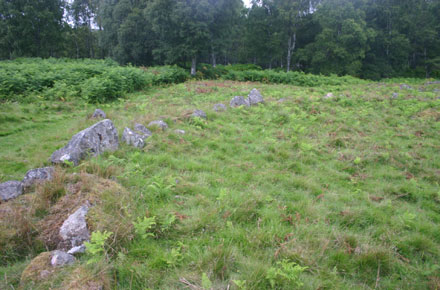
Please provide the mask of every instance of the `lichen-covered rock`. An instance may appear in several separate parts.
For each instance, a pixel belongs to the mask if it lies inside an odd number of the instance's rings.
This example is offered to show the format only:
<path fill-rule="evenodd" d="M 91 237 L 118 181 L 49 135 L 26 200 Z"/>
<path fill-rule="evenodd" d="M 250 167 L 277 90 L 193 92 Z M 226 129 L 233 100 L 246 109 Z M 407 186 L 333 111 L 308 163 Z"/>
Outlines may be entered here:
<path fill-rule="evenodd" d="M 51 265 L 54 267 L 59 267 L 74 263 L 75 261 L 75 257 L 63 251 L 57 250 L 56 250 L 52 252 Z"/>
<path fill-rule="evenodd" d="M 166 130 L 168 127 L 167 123 L 162 120 L 155 120 L 157 121 L 153 121 L 148 124 L 148 127 L 158 127 L 163 130 Z"/>
<path fill-rule="evenodd" d="M 143 125 L 138 123 L 137 122 L 134 126 L 134 131 L 135 131 L 146 137 L 152 136 L 152 132 Z"/>
<path fill-rule="evenodd" d="M 26 174 L 22 182 L 23 184 L 24 189 L 28 188 L 37 183 L 41 183 L 42 182 L 51 180 L 53 177 L 54 171 L 54 167 L 43 167 L 45 168 L 40 168 L 29 170 Z"/>
<path fill-rule="evenodd" d="M 23 187 L 22 182 L 18 181 L 6 181 L 8 182 L 1 183 L 0 186 L 0 200 L 5 201 L 12 199 L 17 197 L 23 193 Z"/>
<path fill-rule="evenodd" d="M 106 119 L 101 121 L 90 127 L 74 135 L 66 146 L 54 152 L 51 157 L 51 161 L 54 163 L 63 163 L 66 161 L 73 162 L 74 165 L 78 165 L 78 163 L 89 155 L 96 156 L 103 153 L 105 151 L 113 151 L 117 150 L 119 146 L 118 133 L 111 120 Z"/>
<path fill-rule="evenodd" d="M 215 104 L 213 107 L 214 111 L 218 112 L 222 112 L 227 110 L 227 108 L 224 104 L 218 103 L 220 104 Z"/>
<path fill-rule="evenodd" d="M 230 107 L 248 106 L 250 106 L 249 101 L 250 100 L 246 99 L 242 96 L 235 96 L 230 102 Z"/>
<path fill-rule="evenodd" d="M 206 113 L 204 111 L 200 110 L 196 109 L 198 110 L 195 110 L 193 114 L 190 116 L 197 118 L 201 118 L 206 119 L 207 117 Z"/>
<path fill-rule="evenodd" d="M 261 94 L 258 90 L 254 88 L 249 94 L 247 100 L 250 106 L 255 105 L 257 105 L 264 102 L 263 96 Z"/>
<path fill-rule="evenodd" d="M 134 132 L 130 129 L 129 128 L 125 128 L 122 137 L 122 141 L 129 145 L 139 148 L 143 148 L 145 145 L 145 139 L 149 137 L 150 136 L 146 136 L 138 134 Z"/>
<path fill-rule="evenodd" d="M 87 227 L 86 218 L 89 208 L 87 205 L 82 206 L 67 218 L 62 225 L 59 233 L 65 244 L 67 244 L 69 249 L 78 246 L 82 245 L 84 241 L 88 241 L 90 237 L 89 231 Z"/>
<path fill-rule="evenodd" d="M 92 117 L 93 118 L 101 118 L 105 119 L 106 117 L 106 115 L 104 111 L 100 109 L 96 109 L 93 114 Z"/>

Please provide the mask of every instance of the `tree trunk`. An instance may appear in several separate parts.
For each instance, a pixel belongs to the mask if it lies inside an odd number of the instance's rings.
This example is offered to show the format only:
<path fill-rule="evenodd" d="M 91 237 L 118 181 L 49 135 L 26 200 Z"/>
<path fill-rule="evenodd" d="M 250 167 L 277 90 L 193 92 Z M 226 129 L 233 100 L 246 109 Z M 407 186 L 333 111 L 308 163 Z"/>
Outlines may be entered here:
<path fill-rule="evenodd" d="M 288 42 L 287 60 L 287 72 L 289 72 L 291 67 L 291 60 L 292 52 L 295 48 L 296 44 L 296 32 L 294 32 L 292 36 L 289 37 Z"/>
<path fill-rule="evenodd" d="M 196 70 L 197 60 L 195 55 L 192 59 L 191 72 L 191 76 L 195 76 L 196 74 Z"/>
<path fill-rule="evenodd" d="M 216 65 L 216 57 L 214 52 L 212 52 L 211 55 L 212 63 L 212 65 L 215 69 Z"/>

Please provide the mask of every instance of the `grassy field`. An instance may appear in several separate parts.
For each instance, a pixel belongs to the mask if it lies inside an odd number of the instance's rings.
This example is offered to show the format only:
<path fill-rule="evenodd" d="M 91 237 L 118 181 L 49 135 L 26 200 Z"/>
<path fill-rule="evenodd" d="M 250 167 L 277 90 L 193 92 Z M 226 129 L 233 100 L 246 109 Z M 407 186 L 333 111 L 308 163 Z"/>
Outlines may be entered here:
<path fill-rule="evenodd" d="M 108 287 L 116 289 L 185 289 L 185 282 L 207 289 L 440 289 L 440 137 L 440 114 L 439 85 L 425 85 L 423 80 L 413 80 L 410 89 L 400 88 L 400 84 L 366 82 L 354 85 L 307 87 L 226 81 L 193 81 L 165 87 L 153 87 L 141 92 L 128 94 L 125 98 L 100 106 L 122 134 L 124 127 L 163 118 L 171 127 L 165 132 L 155 131 L 143 150 L 122 145 L 120 150 L 83 162 L 79 167 L 58 169 L 66 175 L 89 173 L 115 181 L 124 187 L 122 224 L 133 225 L 119 240 L 110 238 L 101 261 L 90 263 L 91 255 L 84 255 L 79 264 L 62 270 L 62 274 L 38 288 L 66 288 L 62 277 L 81 269 L 96 277 L 105 275 Z M 89 118 L 96 106 L 77 101 L 43 100 L 25 104 L 6 102 L 0 105 L 0 182 L 22 178 L 28 169 L 49 165 L 50 154 L 63 145 L 77 132 L 97 122 Z M 19 251 L 1 249 L 0 288 L 18 287 L 22 270 L 43 247 L 30 243 L 30 247 Z M 230 108 L 225 112 L 214 112 L 211 107 L 216 103 L 228 104 L 234 95 L 247 95 L 252 88 L 260 89 L 267 104 L 249 108 Z M 195 108 L 204 110 L 208 116 L 207 121 L 187 118 Z M 41 213 L 31 217 L 33 224 L 45 217 Z M 174 129 L 185 129 L 186 135 L 175 134 Z M 330 91 L 335 97 L 323 98 Z"/>

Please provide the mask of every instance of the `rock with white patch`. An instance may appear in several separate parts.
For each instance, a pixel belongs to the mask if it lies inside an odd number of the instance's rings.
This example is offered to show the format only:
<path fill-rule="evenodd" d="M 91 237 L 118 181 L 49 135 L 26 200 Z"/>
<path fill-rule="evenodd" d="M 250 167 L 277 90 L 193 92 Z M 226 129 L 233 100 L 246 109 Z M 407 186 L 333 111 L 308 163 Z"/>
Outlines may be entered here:
<path fill-rule="evenodd" d="M 230 102 L 230 107 L 248 106 L 250 106 L 249 101 L 250 100 L 246 99 L 242 96 L 235 96 Z"/>
<path fill-rule="evenodd" d="M 6 181 L 8 182 L 1 183 L 0 186 L 0 200 L 2 201 L 6 201 L 17 197 L 23 193 L 23 186 L 22 182 L 18 181 Z"/>
<path fill-rule="evenodd" d="M 163 130 L 166 130 L 168 128 L 168 124 L 162 120 L 155 120 L 157 121 L 153 121 L 148 124 L 148 127 L 157 127 Z"/>
<path fill-rule="evenodd" d="M 125 128 L 122 137 L 122 141 L 128 144 L 137 148 L 142 148 L 146 145 L 145 140 L 149 136 L 145 137 L 142 135 L 136 133 L 130 129 L 129 128 Z"/>
<path fill-rule="evenodd" d="M 29 170 L 26 174 L 22 182 L 23 184 L 24 189 L 26 189 L 34 185 L 35 184 L 40 183 L 51 180 L 53 177 L 54 171 L 54 167 L 43 167 L 45 168 L 40 168 Z"/>
<path fill-rule="evenodd" d="M 82 245 L 84 241 L 88 241 L 90 237 L 89 231 L 87 227 L 86 218 L 89 208 L 87 205 L 82 206 L 67 218 L 63 223 L 60 229 L 60 235 L 63 240 L 65 244 L 67 244 L 69 249 Z"/>
<path fill-rule="evenodd" d="M 71 255 L 73 255 L 80 254 L 85 252 L 86 248 L 84 244 L 82 244 L 82 245 L 71 248 L 67 253 Z"/>
<path fill-rule="evenodd" d="M 263 97 L 260 92 L 256 89 L 254 88 L 249 94 L 247 100 L 250 106 L 257 105 L 263 103 L 264 103 L 264 101 Z"/>
<path fill-rule="evenodd" d="M 90 155 L 96 156 L 106 151 L 113 151 L 117 150 L 119 146 L 118 133 L 114 125 L 111 120 L 106 119 L 99 122 L 73 136 L 66 146 L 54 152 L 51 157 L 52 163 L 58 163 L 71 162 L 75 165 L 78 165 L 80 161 Z"/>

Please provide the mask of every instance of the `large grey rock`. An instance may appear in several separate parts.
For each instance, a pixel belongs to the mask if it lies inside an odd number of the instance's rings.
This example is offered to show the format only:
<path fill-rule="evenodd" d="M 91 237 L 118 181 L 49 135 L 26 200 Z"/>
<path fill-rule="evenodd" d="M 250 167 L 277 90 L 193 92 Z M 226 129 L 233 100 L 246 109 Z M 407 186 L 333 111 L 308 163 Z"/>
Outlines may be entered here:
<path fill-rule="evenodd" d="M 18 181 L 6 181 L 8 182 L 1 183 L 0 186 L 0 200 L 5 201 L 12 199 L 17 197 L 23 193 L 23 187 L 22 182 Z"/>
<path fill-rule="evenodd" d="M 207 117 L 206 113 L 204 111 L 200 110 L 196 109 L 198 110 L 195 110 L 193 114 L 190 116 L 197 118 L 201 118 L 206 119 Z"/>
<path fill-rule="evenodd" d="M 96 109 L 94 112 L 94 115 L 93 113 L 92 118 L 101 118 L 105 119 L 106 117 L 106 115 L 104 111 L 100 109 Z"/>
<path fill-rule="evenodd" d="M 29 170 L 26 174 L 22 182 L 25 189 L 30 187 L 35 184 L 50 180 L 53 178 L 54 171 L 54 167 L 43 167 L 45 168 L 40 168 Z"/>
<path fill-rule="evenodd" d="M 63 240 L 66 244 L 70 244 L 70 248 L 81 246 L 84 241 L 88 241 L 90 237 L 89 231 L 87 227 L 86 218 L 89 208 L 87 205 L 82 206 L 67 218 L 63 223 L 60 229 L 60 235 Z"/>
<path fill-rule="evenodd" d="M 122 137 L 122 141 L 128 144 L 129 145 L 139 148 L 143 148 L 145 145 L 145 139 L 149 137 L 148 136 L 144 137 L 143 135 L 138 134 L 134 132 L 130 129 L 129 128 L 125 128 Z"/>
<path fill-rule="evenodd" d="M 218 103 L 220 104 L 215 104 L 213 107 L 214 111 L 218 112 L 222 112 L 227 110 L 227 108 L 224 104 Z"/>
<path fill-rule="evenodd" d="M 138 123 L 137 122 L 134 126 L 134 131 L 136 131 L 142 135 L 147 137 L 152 136 L 152 132 L 143 125 Z"/>
<path fill-rule="evenodd" d="M 263 96 L 261 94 L 258 90 L 254 88 L 249 94 L 247 99 L 250 106 L 255 105 L 256 105 L 264 102 Z"/>
<path fill-rule="evenodd" d="M 51 252 L 52 257 L 51 260 L 51 265 L 54 267 L 59 267 L 71 264 L 75 262 L 75 257 L 63 251 L 58 250 L 54 250 L 56 251 Z"/>
<path fill-rule="evenodd" d="M 235 96 L 230 102 L 230 107 L 248 106 L 250 106 L 249 101 L 250 100 L 246 99 L 242 96 Z"/>
<path fill-rule="evenodd" d="M 66 161 L 73 162 L 76 166 L 83 159 L 89 155 L 96 156 L 103 153 L 105 151 L 112 151 L 117 150 L 119 146 L 118 133 L 111 120 L 105 119 L 82 131 L 73 136 L 72 138 L 66 146 L 54 152 L 51 157 L 51 161 L 54 163 L 63 163 Z"/>
<path fill-rule="evenodd" d="M 148 124 L 148 127 L 158 127 L 163 130 L 166 130 L 168 127 L 167 123 L 162 120 L 155 120 L 157 121 L 153 121 Z"/>

